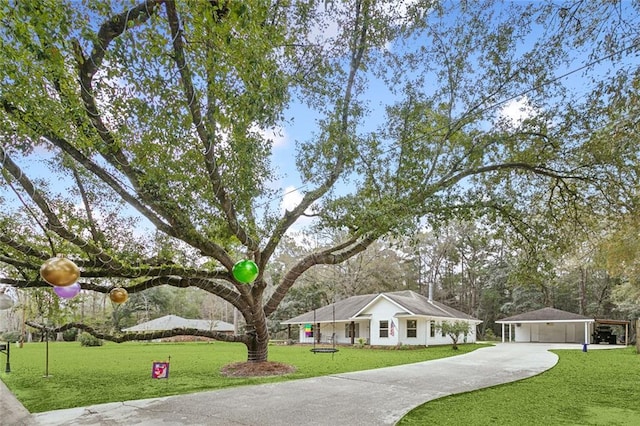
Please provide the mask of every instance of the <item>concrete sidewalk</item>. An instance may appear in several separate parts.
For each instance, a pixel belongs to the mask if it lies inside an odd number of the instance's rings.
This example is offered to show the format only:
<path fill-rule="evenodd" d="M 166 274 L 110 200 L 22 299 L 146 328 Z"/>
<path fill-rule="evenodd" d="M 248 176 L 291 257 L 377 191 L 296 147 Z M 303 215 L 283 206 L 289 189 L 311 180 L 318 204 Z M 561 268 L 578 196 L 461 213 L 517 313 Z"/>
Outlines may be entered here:
<path fill-rule="evenodd" d="M 554 366 L 558 357 L 548 349 L 582 349 L 582 345 L 502 343 L 493 347 L 483 348 L 460 356 L 400 366 L 277 383 L 242 387 L 184 395 L 104 404 L 39 413 L 25 417 L 21 410 L 14 418 L 16 422 L 5 424 L 45 425 L 216 425 L 393 425 L 406 413 L 422 403 L 447 395 L 464 392 L 518 380 L 536 375 Z M 3 401 L 6 388 L 1 388 Z"/>

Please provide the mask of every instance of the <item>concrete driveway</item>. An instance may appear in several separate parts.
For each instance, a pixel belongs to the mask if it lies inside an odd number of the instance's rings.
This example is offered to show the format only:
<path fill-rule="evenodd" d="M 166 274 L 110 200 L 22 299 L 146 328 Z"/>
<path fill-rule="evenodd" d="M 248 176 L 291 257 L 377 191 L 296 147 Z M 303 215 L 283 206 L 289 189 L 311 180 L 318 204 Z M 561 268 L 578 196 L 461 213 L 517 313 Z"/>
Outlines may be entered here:
<path fill-rule="evenodd" d="M 441 397 L 523 379 L 540 373 L 554 366 L 559 358 L 548 349 L 583 349 L 581 344 L 540 344 L 502 343 L 492 347 L 483 348 L 460 356 L 400 366 L 277 383 L 242 387 L 184 395 L 104 404 L 32 414 L 23 424 L 48 425 L 232 425 L 393 425 L 406 413 L 422 403 Z M 589 346 L 589 350 L 611 347 Z"/>

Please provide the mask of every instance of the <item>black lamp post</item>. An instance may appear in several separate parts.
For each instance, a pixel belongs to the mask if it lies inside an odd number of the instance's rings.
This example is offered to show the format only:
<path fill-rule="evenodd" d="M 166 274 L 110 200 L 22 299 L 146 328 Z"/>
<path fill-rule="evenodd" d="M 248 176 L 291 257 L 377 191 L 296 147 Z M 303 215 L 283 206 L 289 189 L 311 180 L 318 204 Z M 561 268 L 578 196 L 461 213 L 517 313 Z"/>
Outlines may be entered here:
<path fill-rule="evenodd" d="M 5 373 L 9 373 L 11 372 L 10 363 L 10 350 L 11 344 L 12 343 L 8 342 L 5 344 L 0 344 L 0 352 L 4 352 L 6 356 Z"/>

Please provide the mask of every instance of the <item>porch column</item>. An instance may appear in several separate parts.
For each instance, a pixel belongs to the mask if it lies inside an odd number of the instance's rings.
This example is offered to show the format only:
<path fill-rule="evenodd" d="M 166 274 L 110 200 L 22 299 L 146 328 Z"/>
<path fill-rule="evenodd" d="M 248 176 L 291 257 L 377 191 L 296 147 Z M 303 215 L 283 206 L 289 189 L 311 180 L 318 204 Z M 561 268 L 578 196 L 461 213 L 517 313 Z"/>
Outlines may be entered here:
<path fill-rule="evenodd" d="M 505 324 L 503 323 L 501 324 L 502 332 L 502 343 L 506 342 L 505 341 Z"/>
<path fill-rule="evenodd" d="M 629 323 L 626 323 L 625 326 L 625 346 L 627 346 L 629 345 L 628 341 L 629 327 Z"/>
<path fill-rule="evenodd" d="M 353 320 L 350 324 L 351 343 L 351 345 L 354 345 L 355 343 L 355 323 Z"/>
<path fill-rule="evenodd" d="M 584 333 L 584 342 L 585 344 L 589 344 L 589 332 L 588 334 L 589 327 L 589 323 L 587 322 L 585 322 Z"/>

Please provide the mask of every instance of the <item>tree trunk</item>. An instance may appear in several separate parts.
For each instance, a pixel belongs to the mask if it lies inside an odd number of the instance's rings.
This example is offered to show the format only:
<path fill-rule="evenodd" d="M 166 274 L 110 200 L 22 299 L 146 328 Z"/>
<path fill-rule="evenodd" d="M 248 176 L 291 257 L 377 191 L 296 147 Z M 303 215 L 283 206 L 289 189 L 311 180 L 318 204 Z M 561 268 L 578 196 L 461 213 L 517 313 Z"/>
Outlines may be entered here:
<path fill-rule="evenodd" d="M 636 322 L 636 334 L 635 332 L 636 338 L 636 350 L 639 355 L 640 353 L 640 337 L 639 339 L 640 331 L 640 320 L 639 318 Z"/>
<path fill-rule="evenodd" d="M 579 306 L 579 314 L 586 315 L 586 299 L 587 277 L 587 271 L 585 267 L 580 267 L 581 276 L 579 286 L 579 297 L 580 301 Z"/>
<path fill-rule="evenodd" d="M 248 342 L 246 343 L 248 351 L 247 362 L 263 362 L 268 360 L 268 353 L 269 333 L 265 316 L 263 311 L 254 314 L 254 320 L 252 328 L 248 323 L 247 326 L 247 330 Z"/>

